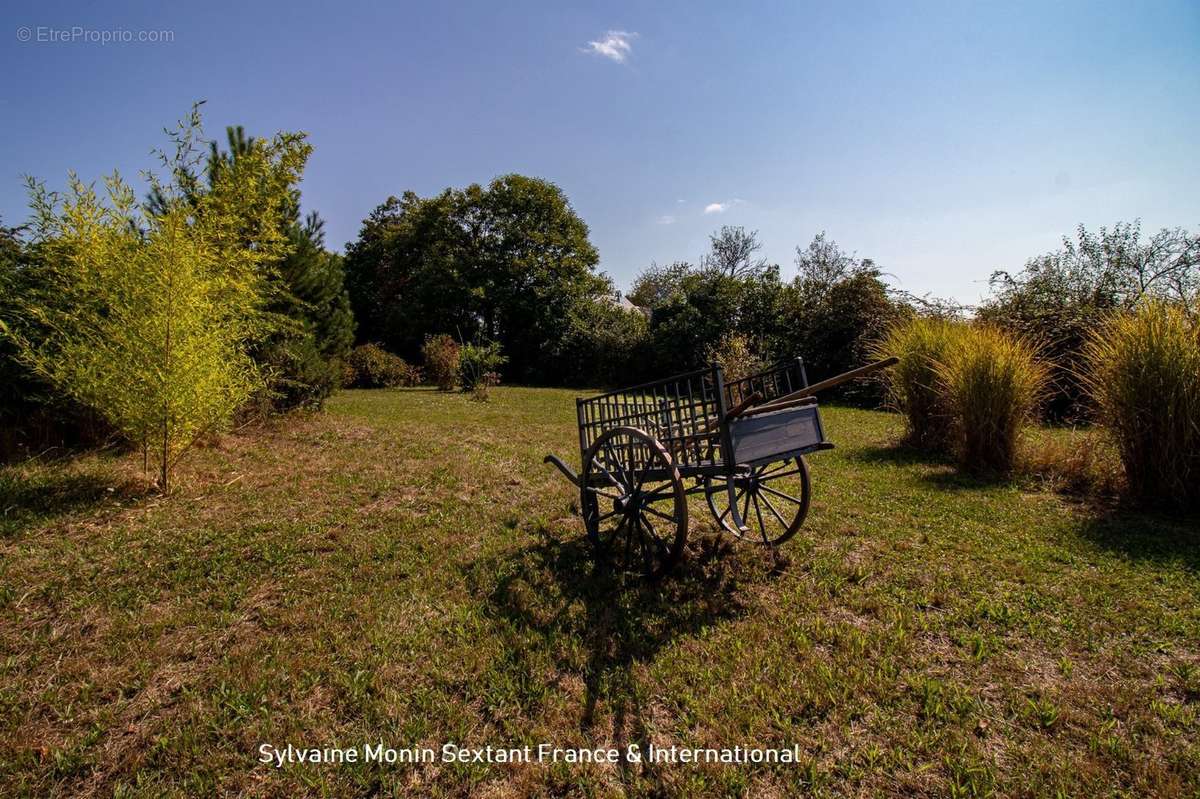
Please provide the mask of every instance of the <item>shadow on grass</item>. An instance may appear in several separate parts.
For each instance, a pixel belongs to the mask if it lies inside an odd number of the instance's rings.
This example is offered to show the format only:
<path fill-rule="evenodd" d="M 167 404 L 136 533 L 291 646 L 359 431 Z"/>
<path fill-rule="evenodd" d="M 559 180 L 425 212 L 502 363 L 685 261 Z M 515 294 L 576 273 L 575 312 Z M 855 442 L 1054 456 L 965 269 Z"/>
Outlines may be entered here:
<path fill-rule="evenodd" d="M 50 466 L 33 468 L 10 467 L 0 468 L 0 538 L 15 538 L 34 525 L 94 506 L 113 498 L 128 499 L 138 495 L 138 489 L 130 484 L 115 482 L 110 478 L 98 473 L 68 473 L 62 464 L 57 463 Z"/>
<path fill-rule="evenodd" d="M 1085 520 L 1078 529 L 1080 535 L 1103 549 L 1119 553 L 1135 561 L 1147 561 L 1163 565 L 1176 564 L 1194 571 L 1200 571 L 1200 516 L 1166 516 L 1118 506 Z"/>
<path fill-rule="evenodd" d="M 661 649 L 677 639 L 694 635 L 702 629 L 740 617 L 747 611 L 740 585 L 751 577 L 752 563 L 763 561 L 761 553 L 743 555 L 715 534 L 690 543 L 687 555 L 666 578 L 655 582 L 625 581 L 594 561 L 591 544 L 582 536 L 562 541 L 540 524 L 530 531 L 539 540 L 500 561 L 476 565 L 489 586 L 488 601 L 498 620 L 515 632 L 518 646 L 532 638 L 539 647 L 549 651 L 559 673 L 579 673 L 579 644 L 587 652 L 581 676 L 587 692 L 579 721 L 583 731 L 593 728 L 602 707 L 611 712 L 611 740 L 622 752 L 621 777 L 626 789 L 639 794 L 662 787 L 662 776 L 649 761 L 627 762 L 624 756 L 628 745 L 635 742 L 644 754 L 651 740 L 643 699 L 650 691 L 638 687 L 636 664 L 651 662 Z"/>
<path fill-rule="evenodd" d="M 881 464 L 901 466 L 926 465 L 931 466 L 953 466 L 953 460 L 946 456 L 939 455 L 902 444 L 894 445 L 871 445 L 843 450 L 843 454 L 849 459 L 870 464 Z"/>
<path fill-rule="evenodd" d="M 1180 564 L 1194 571 L 1200 571 L 1200 516 L 1174 516 L 1153 513 L 1129 505 L 1115 504 L 1109 499 L 1101 497 L 1068 497 L 1092 508 L 1093 512 L 1078 528 L 1080 536 L 1107 550 L 1118 552 L 1134 560 Z M 938 489 L 954 491 L 976 491 L 1014 484 L 1014 478 L 967 474 L 958 469 L 952 459 L 905 446 L 870 446 L 845 452 L 846 457 L 863 463 L 926 467 L 913 473 L 921 480 Z"/>
<path fill-rule="evenodd" d="M 1014 484 L 1014 478 L 1008 475 L 964 472 L 949 455 L 933 453 L 902 444 L 887 446 L 875 445 L 849 450 L 845 453 L 847 458 L 866 464 L 905 467 L 926 467 L 913 475 L 934 488 L 953 491 L 974 491 L 991 489 L 1000 486 L 1010 486 Z"/>

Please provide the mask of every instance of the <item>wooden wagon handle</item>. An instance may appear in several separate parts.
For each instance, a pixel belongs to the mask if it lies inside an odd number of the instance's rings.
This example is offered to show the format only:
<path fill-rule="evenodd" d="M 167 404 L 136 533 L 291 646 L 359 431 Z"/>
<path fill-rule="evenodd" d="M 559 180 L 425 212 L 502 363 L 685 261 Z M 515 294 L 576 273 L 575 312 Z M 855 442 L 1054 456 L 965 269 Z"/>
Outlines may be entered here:
<path fill-rule="evenodd" d="M 766 404 L 755 409 L 756 412 L 764 412 L 768 409 L 777 410 L 779 405 L 815 394 L 815 393 L 841 384 L 848 381 L 894 365 L 899 362 L 899 357 L 892 356 L 879 361 L 868 364 L 813 384 L 777 398 Z"/>
<path fill-rule="evenodd" d="M 815 396 L 802 396 L 797 398 L 785 401 L 778 401 L 750 409 L 741 414 L 740 418 L 747 418 L 766 413 L 782 410 L 789 408 L 814 404 L 817 400 Z"/>

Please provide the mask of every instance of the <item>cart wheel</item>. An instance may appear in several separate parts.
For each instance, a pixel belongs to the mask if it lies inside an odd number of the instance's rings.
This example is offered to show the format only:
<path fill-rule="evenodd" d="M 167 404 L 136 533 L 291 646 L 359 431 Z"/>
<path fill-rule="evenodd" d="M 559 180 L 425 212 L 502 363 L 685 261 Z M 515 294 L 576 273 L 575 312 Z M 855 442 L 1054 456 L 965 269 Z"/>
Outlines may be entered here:
<path fill-rule="evenodd" d="M 581 510 L 589 538 L 595 546 L 599 557 L 606 559 L 622 572 L 650 579 L 662 576 L 677 562 L 683 551 L 688 527 L 688 506 L 683 482 L 671 457 L 656 439 L 636 428 L 620 427 L 606 431 L 596 440 L 584 459 L 581 481 Z"/>
<path fill-rule="evenodd" d="M 791 538 L 800 529 L 807 514 L 810 502 L 810 477 L 807 463 L 801 455 L 796 458 L 753 467 L 748 474 L 734 477 L 736 501 L 747 532 L 741 532 L 734 526 L 729 508 L 726 479 L 706 477 L 704 483 L 706 500 L 714 517 L 723 529 L 741 539 L 775 547 Z"/>

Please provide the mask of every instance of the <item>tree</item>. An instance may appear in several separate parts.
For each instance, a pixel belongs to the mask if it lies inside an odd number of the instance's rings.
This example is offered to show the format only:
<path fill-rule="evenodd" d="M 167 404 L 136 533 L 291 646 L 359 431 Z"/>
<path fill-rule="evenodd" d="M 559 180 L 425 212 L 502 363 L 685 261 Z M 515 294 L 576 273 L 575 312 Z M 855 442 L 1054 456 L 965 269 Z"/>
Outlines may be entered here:
<path fill-rule="evenodd" d="M 806 248 L 796 247 L 796 257 L 797 277 L 795 283 L 798 289 L 808 295 L 816 296 L 826 292 L 839 282 L 861 271 L 871 271 L 874 267 L 870 259 L 860 261 L 852 254 L 844 252 L 835 241 L 828 239 L 826 233 L 822 231 L 816 235 Z"/>
<path fill-rule="evenodd" d="M 16 434 L 19 423 L 39 404 L 37 380 L 18 358 L 16 349 L 11 340 L 0 335 L 0 455 L 7 456 L 10 450 L 16 450 Z M 12 318 L 19 308 L 19 298 L 26 293 L 31 270 L 31 255 L 21 236 L 22 230 L 0 225 L 0 320 Z"/>
<path fill-rule="evenodd" d="M 671 295 L 681 290 L 684 278 L 694 269 L 687 261 L 677 261 L 666 265 L 652 263 L 637 276 L 627 297 L 633 304 L 646 309 L 653 309 L 666 303 Z"/>
<path fill-rule="evenodd" d="M 666 374 L 697 368 L 706 364 L 708 355 L 728 332 L 741 329 L 743 306 L 747 281 L 713 270 L 693 270 L 682 279 L 678 291 L 673 292 L 666 301 L 652 310 L 649 335 L 649 349 L 655 373 Z"/>
<path fill-rule="evenodd" d="M 205 192 L 195 192 L 193 182 L 201 131 L 198 106 L 173 135 L 174 153 L 161 155 L 169 177 L 164 181 L 151 174 L 152 201 L 139 206 L 132 189 L 115 174 L 106 180 L 104 198 L 72 174 L 64 200 L 31 179 L 32 243 L 39 251 L 38 274 L 3 323 L 2 331 L 14 345 L 19 359 L 58 390 L 99 412 L 122 435 L 155 456 L 162 491 L 169 491 L 171 467 L 200 435 L 225 425 L 262 379 L 247 350 L 268 325 L 263 302 L 268 265 L 280 262 L 289 247 L 278 223 L 310 151 L 301 134 L 282 134 L 252 143 L 233 168 L 219 170 Z"/>
<path fill-rule="evenodd" d="M 871 343 L 880 338 L 901 310 L 891 300 L 874 262 L 845 252 L 822 232 L 805 249 L 797 248 L 797 275 L 782 297 L 782 322 L 780 336 L 783 351 L 804 357 L 810 379 L 816 380 L 835 375 L 861 365 L 870 358 Z M 841 390 L 842 397 L 873 404 L 882 397 L 876 384 L 854 381 Z"/>
<path fill-rule="evenodd" d="M 421 198 L 411 192 L 384 202 L 365 220 L 357 240 L 346 248 L 347 282 L 355 315 L 359 322 L 359 338 L 382 341 L 392 350 L 413 358 L 427 334 L 441 332 L 472 341 L 499 341 L 510 359 L 508 375 L 516 379 L 553 381 L 560 378 L 554 354 L 559 339 L 567 330 L 569 313 L 579 299 L 609 292 L 610 282 L 594 271 L 599 257 L 588 239 L 588 230 L 557 186 L 545 180 L 510 174 L 496 179 L 485 188 L 475 184 L 460 190 L 448 189 L 435 197 Z"/>
<path fill-rule="evenodd" d="M 474 262 L 478 268 L 470 273 L 469 284 L 480 294 L 485 336 L 500 341 L 510 361 L 514 378 L 557 381 L 558 375 L 543 367 L 553 355 L 556 343 L 565 332 L 570 311 L 580 300 L 610 293 L 611 283 L 594 272 L 600 257 L 588 238 L 588 226 L 576 215 L 560 188 L 547 181 L 518 175 L 508 175 L 494 180 L 480 198 L 480 229 L 474 235 L 484 256 Z"/>
<path fill-rule="evenodd" d="M 279 262 L 264 264 L 264 308 L 266 323 L 263 336 L 251 349 L 251 354 L 263 369 L 267 394 L 278 409 L 305 405 L 319 406 L 340 381 L 341 362 L 353 342 L 353 318 L 344 285 L 344 265 L 339 256 L 324 249 L 324 223 L 314 211 L 302 220 L 300 193 L 294 182 L 287 186 L 287 200 L 276 211 L 276 223 L 289 244 Z M 241 159 L 253 154 L 259 140 L 246 134 L 242 126 L 226 127 L 226 149 L 222 150 L 216 141 L 210 142 L 202 177 L 188 169 L 177 179 L 183 196 L 193 207 L 201 195 L 212 190 L 228 173 L 238 173 Z M 271 195 L 248 196 L 245 201 L 262 204 L 274 201 Z M 150 201 L 152 209 L 163 205 L 159 192 L 152 191 Z"/>
<path fill-rule="evenodd" d="M 270 388 L 278 407 L 288 408 L 305 405 L 317 406 L 339 385 L 342 360 L 348 355 L 354 338 L 354 321 L 344 283 L 343 257 L 324 248 L 324 222 L 312 211 L 303 224 L 295 222 L 288 226 L 289 252 L 278 264 L 266 307 L 273 318 L 273 334 L 258 348 L 259 362 L 269 370 Z"/>
<path fill-rule="evenodd" d="M 732 278 L 748 277 L 763 271 L 769 265 L 765 258 L 755 257 L 762 247 L 757 231 L 747 232 L 742 226 L 722 226 L 720 230 L 710 236 L 710 252 L 701 260 L 702 268 L 713 270 Z"/>
<path fill-rule="evenodd" d="M 995 271 L 991 283 L 993 294 L 979 310 L 979 317 L 1038 341 L 1052 366 L 1052 393 L 1046 410 L 1054 418 L 1074 418 L 1088 412 L 1088 403 L 1081 377 L 1084 368 L 1082 350 L 1093 328 L 1115 310 L 1133 308 L 1143 297 L 1159 298 L 1195 309 L 1200 280 L 1200 238 L 1181 229 L 1164 229 L 1144 241 L 1138 221 L 1100 228 L 1095 234 L 1080 224 L 1073 239 L 1064 236 L 1061 249 L 1029 260 L 1019 274 Z"/>

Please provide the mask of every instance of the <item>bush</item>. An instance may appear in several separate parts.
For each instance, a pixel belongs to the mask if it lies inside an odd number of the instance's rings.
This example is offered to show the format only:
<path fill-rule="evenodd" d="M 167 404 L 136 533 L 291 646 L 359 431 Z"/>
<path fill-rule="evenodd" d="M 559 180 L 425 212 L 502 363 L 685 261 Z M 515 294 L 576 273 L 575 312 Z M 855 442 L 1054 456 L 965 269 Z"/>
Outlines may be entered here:
<path fill-rule="evenodd" d="M 944 395 L 944 401 L 952 416 L 952 448 L 963 469 L 979 473 L 1006 474 L 1012 471 L 1021 431 L 1033 416 L 1048 384 L 1048 370 L 1036 357 L 1036 349 L 1026 339 L 1008 334 L 995 327 L 977 325 L 960 327 L 961 334 L 953 337 L 947 357 L 936 364 L 935 370 Z"/>
<path fill-rule="evenodd" d="M 559 370 L 569 385 L 593 387 L 600 386 L 623 385 L 640 382 L 646 370 L 645 358 L 648 339 L 648 321 L 642 312 L 629 310 L 590 297 L 576 304 L 569 316 L 567 332 L 560 342 L 555 355 L 560 365 Z"/>
<path fill-rule="evenodd" d="M 741 333 L 729 333 L 720 340 L 717 345 L 710 347 L 707 353 L 707 360 L 719 364 L 722 368 L 726 381 L 736 381 L 762 371 L 766 368 L 766 364 L 752 349 L 749 336 Z"/>
<path fill-rule="evenodd" d="M 503 356 L 499 342 L 494 342 L 484 345 L 466 345 L 461 347 L 459 358 L 459 381 L 463 391 L 476 392 L 477 398 L 486 399 L 488 388 L 499 383 L 499 370 L 507 362 L 507 358 Z"/>
<path fill-rule="evenodd" d="M 369 343 L 355 347 L 347 357 L 343 379 L 346 386 L 360 388 L 376 388 L 418 385 L 421 381 L 420 369 L 410 365 L 401 358 L 383 349 L 380 345 Z"/>
<path fill-rule="evenodd" d="M 784 300 L 782 347 L 780 353 L 785 357 L 802 356 L 809 378 L 814 381 L 831 377 L 862 365 L 868 359 L 871 342 L 878 340 L 900 315 L 900 309 L 890 299 L 880 273 L 871 264 L 863 265 L 829 283 L 798 279 L 790 286 Z M 876 406 L 883 399 L 880 384 L 876 381 L 851 381 L 824 394 L 823 399 L 836 397 L 859 405 Z"/>
<path fill-rule="evenodd" d="M 906 443 L 924 449 L 937 452 L 949 451 L 951 444 L 951 412 L 937 374 L 937 364 L 946 362 L 956 342 L 963 334 L 965 323 L 942 318 L 916 317 L 892 325 L 883 338 L 872 347 L 872 356 L 879 359 L 894 356 L 899 358 L 899 363 L 883 372 L 889 403 L 904 416 L 906 425 Z"/>
<path fill-rule="evenodd" d="M 435 336 L 427 336 L 422 351 L 425 362 L 425 370 L 427 379 L 436 385 L 440 390 L 447 391 L 453 390 L 459 377 L 461 347 L 449 335 L 440 334 Z"/>
<path fill-rule="evenodd" d="M 319 352 L 311 337 L 296 337 L 291 339 L 274 341 L 256 351 L 255 356 L 269 378 L 259 397 L 263 412 L 278 412 L 298 408 L 319 409 L 341 382 L 343 366 L 337 360 Z"/>
<path fill-rule="evenodd" d="M 1082 378 L 1097 406 L 1098 421 L 1112 434 L 1120 454 L 1130 494 L 1138 500 L 1178 510 L 1200 509 L 1200 327 L 1179 307 L 1163 301 L 1148 301 L 1131 312 L 1115 316 L 1091 335 L 1084 349 L 1086 370 Z"/>

